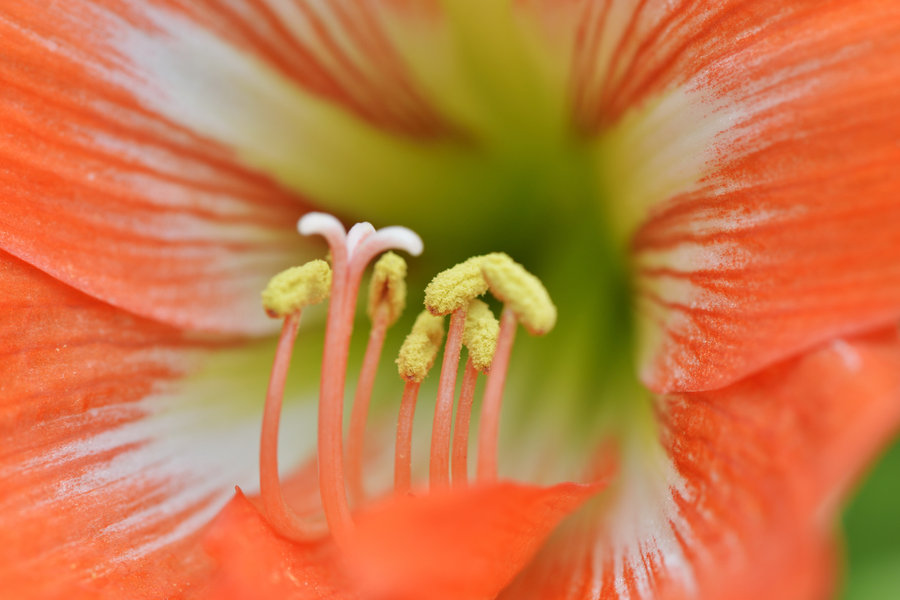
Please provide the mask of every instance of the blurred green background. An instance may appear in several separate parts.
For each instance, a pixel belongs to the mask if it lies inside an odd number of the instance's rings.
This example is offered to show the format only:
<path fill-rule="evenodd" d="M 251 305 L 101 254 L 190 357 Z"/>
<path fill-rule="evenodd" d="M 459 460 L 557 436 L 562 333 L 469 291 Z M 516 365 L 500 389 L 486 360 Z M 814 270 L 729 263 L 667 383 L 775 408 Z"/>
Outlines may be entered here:
<path fill-rule="evenodd" d="M 888 600 L 900 598 L 900 440 L 897 440 L 875 465 L 848 506 L 843 519 L 845 530 L 845 549 L 847 561 L 843 593 L 839 597 L 845 600 Z"/>

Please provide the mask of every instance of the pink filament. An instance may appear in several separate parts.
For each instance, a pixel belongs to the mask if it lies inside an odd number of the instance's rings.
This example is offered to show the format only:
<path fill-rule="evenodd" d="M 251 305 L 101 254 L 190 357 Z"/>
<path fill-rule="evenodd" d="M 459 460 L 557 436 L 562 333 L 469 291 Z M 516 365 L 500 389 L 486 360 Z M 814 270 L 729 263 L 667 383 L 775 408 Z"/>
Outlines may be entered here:
<path fill-rule="evenodd" d="M 467 312 L 468 307 L 464 306 L 453 312 L 444 351 L 433 423 L 430 462 L 430 484 L 433 489 L 449 486 L 450 451 L 453 407 L 458 367 Z"/>
<path fill-rule="evenodd" d="M 467 484 L 468 475 L 467 462 L 468 439 L 469 435 L 470 417 L 478 375 L 478 371 L 474 366 L 470 357 L 466 364 L 460 397 L 455 420 L 453 436 L 452 463 L 453 486 L 463 486 Z"/>
<path fill-rule="evenodd" d="M 366 499 L 362 476 L 362 466 L 364 449 L 365 431 L 368 410 L 378 365 L 381 355 L 388 323 L 386 312 L 380 309 L 374 318 L 354 399 L 347 443 L 347 468 L 348 484 L 351 501 L 359 503 Z"/>
<path fill-rule="evenodd" d="M 517 324 L 515 314 L 506 306 L 501 314 L 498 342 L 491 370 L 486 383 L 482 407 L 479 436 L 479 451 L 477 467 L 477 478 L 479 482 L 489 482 L 497 479 L 497 452 L 500 414 L 505 381 Z"/>
<path fill-rule="evenodd" d="M 285 318 L 278 344 L 267 391 L 262 428 L 260 447 L 260 480 L 261 496 L 265 512 L 269 522 L 280 535 L 296 541 L 307 540 L 325 535 L 328 531 L 323 522 L 307 522 L 298 517 L 285 501 L 278 473 L 278 438 L 281 408 L 286 378 L 291 358 L 294 342 L 299 328 L 300 316 L 299 312 Z"/>
<path fill-rule="evenodd" d="M 395 491 L 399 493 L 406 493 L 410 490 L 411 472 L 411 460 L 412 430 L 416 405 L 420 384 L 419 382 L 408 381 L 405 386 L 399 414 L 395 453 Z"/>

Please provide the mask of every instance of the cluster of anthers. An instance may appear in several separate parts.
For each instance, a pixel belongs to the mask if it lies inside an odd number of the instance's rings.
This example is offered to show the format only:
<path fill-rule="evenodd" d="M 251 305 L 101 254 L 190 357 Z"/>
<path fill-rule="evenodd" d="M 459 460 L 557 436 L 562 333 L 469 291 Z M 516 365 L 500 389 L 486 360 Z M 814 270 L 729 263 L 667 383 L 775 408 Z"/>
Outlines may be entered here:
<path fill-rule="evenodd" d="M 280 535 L 300 542 L 331 534 L 339 545 L 343 545 L 354 528 L 350 502 L 359 507 L 367 500 L 362 481 L 363 438 L 370 397 L 386 331 L 399 317 L 406 303 L 406 261 L 389 250 L 403 250 L 416 257 L 424 247 L 418 235 L 405 227 L 388 227 L 376 231 L 368 222 L 354 225 L 348 233 L 332 215 L 310 212 L 297 223 L 302 235 L 322 235 L 330 247 L 331 265 L 318 259 L 275 275 L 263 293 L 263 305 L 270 316 L 284 319 L 267 393 L 261 439 L 260 462 L 261 494 L 266 518 Z M 420 314 L 400 350 L 397 363 L 404 385 L 395 448 L 395 493 L 410 493 L 412 428 L 419 386 L 436 360 L 444 334 L 444 316 L 451 315 L 443 357 L 432 430 L 429 481 L 430 489 L 468 485 L 467 455 L 470 417 L 478 375 L 487 374 L 482 403 L 478 443 L 477 480 L 485 483 L 497 478 L 497 442 L 502 395 L 517 323 L 521 323 L 533 335 L 543 335 L 555 325 L 556 309 L 542 283 L 504 253 L 494 253 L 472 258 L 437 275 L 425 289 L 425 310 Z M 301 517 L 286 504 L 278 475 L 277 456 L 279 421 L 286 376 L 303 308 L 329 299 L 320 387 L 317 454 L 320 492 L 324 517 Z M 384 253 L 374 266 L 369 293 L 368 312 L 372 327 L 355 393 L 344 459 L 343 410 L 347 363 L 359 288 L 364 270 L 376 255 Z M 454 398 L 462 345 L 468 351 L 458 409 L 453 423 Z M 479 296 L 489 291 L 504 305 L 499 322 Z"/>

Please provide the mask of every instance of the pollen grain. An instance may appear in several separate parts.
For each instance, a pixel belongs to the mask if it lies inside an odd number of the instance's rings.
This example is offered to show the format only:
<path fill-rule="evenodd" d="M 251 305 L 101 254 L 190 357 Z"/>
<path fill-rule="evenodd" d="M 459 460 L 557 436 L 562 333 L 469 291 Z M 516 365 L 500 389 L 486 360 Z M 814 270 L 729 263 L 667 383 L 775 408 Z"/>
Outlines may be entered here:
<path fill-rule="evenodd" d="M 386 252 L 375 264 L 373 274 L 370 282 L 367 312 L 370 318 L 374 321 L 379 310 L 386 310 L 387 324 L 389 326 L 396 322 L 404 310 L 406 302 L 407 288 L 405 279 L 407 272 L 407 263 L 403 258 L 393 252 Z"/>
<path fill-rule="evenodd" d="M 481 265 L 484 257 L 476 256 L 441 272 L 437 274 L 425 289 L 425 306 L 434 315 L 446 315 L 466 305 L 468 301 L 485 293 L 488 289 L 488 284 L 483 275 Z"/>
<path fill-rule="evenodd" d="M 332 278 L 332 270 L 325 261 L 316 259 L 300 266 L 292 267 L 283 271 L 272 277 L 262 294 L 262 304 L 268 315 L 274 318 L 283 318 L 296 313 L 304 307 L 320 303 L 329 297 Z"/>
<path fill-rule="evenodd" d="M 490 288 L 491 293 L 506 305 L 531 335 L 544 335 L 554 327 L 557 317 L 557 310 L 546 289 L 539 279 L 504 253 L 493 253 L 484 257 L 481 262 L 482 273 Z"/>
<path fill-rule="evenodd" d="M 406 338 L 402 345 L 397 359 L 398 371 L 401 377 L 410 382 L 421 382 L 433 365 L 439 351 L 444 334 L 443 318 L 433 315 L 427 311 L 423 311 L 417 318 L 411 332 Z"/>
<path fill-rule="evenodd" d="M 474 367 L 482 373 L 489 371 L 496 350 L 499 331 L 499 323 L 486 303 L 477 299 L 472 299 L 469 304 L 463 338 L 463 343 L 466 347 Z"/>

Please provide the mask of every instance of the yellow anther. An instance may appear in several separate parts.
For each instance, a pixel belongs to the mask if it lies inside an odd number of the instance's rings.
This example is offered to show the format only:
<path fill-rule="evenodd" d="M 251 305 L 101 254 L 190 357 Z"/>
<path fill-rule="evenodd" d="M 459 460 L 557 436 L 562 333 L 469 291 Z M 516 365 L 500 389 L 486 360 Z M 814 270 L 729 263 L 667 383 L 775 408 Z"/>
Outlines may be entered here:
<path fill-rule="evenodd" d="M 463 337 L 463 342 L 468 351 L 474 367 L 481 372 L 489 371 L 496 350 L 499 332 L 499 323 L 486 303 L 477 299 L 473 299 L 469 303 Z"/>
<path fill-rule="evenodd" d="M 319 303 L 329 297 L 332 278 L 332 272 L 328 264 L 322 260 L 313 260 L 301 266 L 293 267 L 279 273 L 271 279 L 262 294 L 262 304 L 269 316 L 276 318 L 282 318 L 294 313 L 307 306 Z"/>
<path fill-rule="evenodd" d="M 436 275 L 425 290 L 425 306 L 432 313 L 436 315 L 446 315 L 464 306 L 472 299 L 485 293 L 489 287 L 482 273 L 481 264 L 484 257 L 476 256 L 461 263 Z"/>
<path fill-rule="evenodd" d="M 402 345 L 396 362 L 400 376 L 410 382 L 421 382 L 433 365 L 439 350 L 444 335 L 443 318 L 431 314 L 427 311 L 423 311 L 417 318 L 410 333 L 406 338 Z"/>
<path fill-rule="evenodd" d="M 505 303 L 512 311 L 523 326 L 533 335 L 542 335 L 550 331 L 556 323 L 557 311 L 546 289 L 537 277 L 530 273 L 504 253 L 493 253 L 484 257 L 481 264 L 482 271 L 493 295 Z"/>
<path fill-rule="evenodd" d="M 407 265 L 404 259 L 392 252 L 387 252 L 376 262 L 370 283 L 368 303 L 368 314 L 370 319 L 374 320 L 380 308 L 387 311 L 388 326 L 392 325 L 400 316 L 405 307 L 407 290 L 405 278 L 407 273 Z"/>

